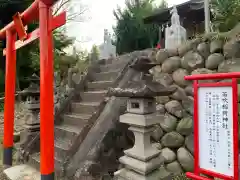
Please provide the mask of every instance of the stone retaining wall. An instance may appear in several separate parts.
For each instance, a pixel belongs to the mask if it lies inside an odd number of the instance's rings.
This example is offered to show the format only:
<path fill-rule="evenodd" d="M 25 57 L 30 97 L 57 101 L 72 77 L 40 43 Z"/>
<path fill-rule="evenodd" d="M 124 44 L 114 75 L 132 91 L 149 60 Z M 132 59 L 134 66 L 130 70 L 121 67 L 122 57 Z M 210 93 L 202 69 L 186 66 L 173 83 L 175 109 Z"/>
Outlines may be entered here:
<path fill-rule="evenodd" d="M 152 137 L 153 146 L 162 150 L 162 154 L 165 159 L 165 169 L 170 172 L 177 174 L 188 171 L 193 171 L 193 164 L 194 160 L 193 155 L 194 150 L 193 145 L 193 95 L 192 82 L 184 80 L 184 76 L 194 74 L 210 74 L 218 72 L 233 72 L 240 71 L 240 38 L 237 39 L 226 41 L 219 39 L 198 39 L 188 41 L 176 50 L 169 50 L 163 49 L 158 51 L 154 50 L 149 50 L 149 57 L 154 61 L 160 64 L 152 70 L 155 80 L 156 80 L 166 86 L 176 86 L 178 89 L 175 93 L 168 97 L 157 97 L 157 103 L 158 101 L 157 109 L 158 113 L 164 113 L 164 118 L 159 120 L 159 125 L 157 125 Z"/>

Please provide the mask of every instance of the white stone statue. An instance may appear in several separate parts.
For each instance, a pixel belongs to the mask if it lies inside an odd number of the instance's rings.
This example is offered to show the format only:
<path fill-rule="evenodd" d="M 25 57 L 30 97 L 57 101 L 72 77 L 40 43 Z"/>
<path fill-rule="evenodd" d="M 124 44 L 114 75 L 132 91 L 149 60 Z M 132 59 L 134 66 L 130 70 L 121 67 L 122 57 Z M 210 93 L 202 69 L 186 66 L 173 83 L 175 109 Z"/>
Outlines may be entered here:
<path fill-rule="evenodd" d="M 171 19 L 171 26 L 169 27 L 167 26 L 165 30 L 165 48 L 168 49 L 174 49 L 178 47 L 180 45 L 185 41 L 186 41 L 186 29 L 180 25 L 180 18 L 178 14 L 176 6 L 174 6 L 172 10 L 169 12 L 172 14 Z"/>
<path fill-rule="evenodd" d="M 116 48 L 113 44 L 112 46 L 111 40 L 111 36 L 107 29 L 105 29 L 104 32 L 104 40 L 103 45 L 102 43 L 99 47 L 100 55 L 99 53 L 99 57 L 100 61 L 102 59 L 107 59 L 111 57 L 115 57 L 116 55 Z"/>

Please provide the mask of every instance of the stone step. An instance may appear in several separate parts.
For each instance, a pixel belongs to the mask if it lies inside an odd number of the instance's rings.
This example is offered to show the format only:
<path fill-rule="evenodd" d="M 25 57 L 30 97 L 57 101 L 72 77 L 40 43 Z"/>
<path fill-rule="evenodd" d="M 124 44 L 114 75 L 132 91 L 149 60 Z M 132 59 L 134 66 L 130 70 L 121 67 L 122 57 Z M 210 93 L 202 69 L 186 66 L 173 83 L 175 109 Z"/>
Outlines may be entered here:
<path fill-rule="evenodd" d="M 92 75 L 92 78 L 96 81 L 114 81 L 117 77 L 119 73 L 119 71 L 109 71 L 111 72 L 106 72 L 96 73 Z"/>
<path fill-rule="evenodd" d="M 111 63 L 113 64 L 108 64 L 99 66 L 100 72 L 105 72 L 114 71 L 118 71 L 118 72 L 122 70 L 120 69 L 123 69 L 126 64 L 125 62 L 117 61 L 115 62 Z"/>
<path fill-rule="evenodd" d="M 55 154 L 55 158 L 63 161 L 68 157 L 69 150 L 70 150 L 72 146 L 72 142 L 66 141 L 61 138 L 57 138 L 59 139 L 56 139 L 54 144 Z"/>
<path fill-rule="evenodd" d="M 113 85 L 113 82 L 111 81 L 96 81 L 92 82 L 89 82 L 88 85 L 88 90 L 92 91 L 93 90 L 106 90 Z"/>
<path fill-rule="evenodd" d="M 73 113 L 69 114 L 65 114 L 63 118 L 64 125 L 65 124 L 74 126 L 78 126 L 82 127 L 85 126 L 88 121 L 92 116 L 93 115 L 80 114 L 76 114 Z"/>
<path fill-rule="evenodd" d="M 84 102 L 76 103 L 78 102 L 75 102 L 71 103 L 71 112 L 77 114 L 90 114 L 90 115 L 97 111 L 98 106 L 99 108 L 100 103 L 96 102 Z"/>
<path fill-rule="evenodd" d="M 74 142 L 81 132 L 84 127 L 82 127 L 71 125 L 66 124 L 62 123 L 61 125 L 56 125 L 55 128 L 55 137 L 59 137 L 71 140 L 71 142 Z"/>
<path fill-rule="evenodd" d="M 101 90 L 103 91 L 89 91 L 81 93 L 81 100 L 85 102 L 99 102 L 103 100 L 107 92 L 106 90 Z"/>

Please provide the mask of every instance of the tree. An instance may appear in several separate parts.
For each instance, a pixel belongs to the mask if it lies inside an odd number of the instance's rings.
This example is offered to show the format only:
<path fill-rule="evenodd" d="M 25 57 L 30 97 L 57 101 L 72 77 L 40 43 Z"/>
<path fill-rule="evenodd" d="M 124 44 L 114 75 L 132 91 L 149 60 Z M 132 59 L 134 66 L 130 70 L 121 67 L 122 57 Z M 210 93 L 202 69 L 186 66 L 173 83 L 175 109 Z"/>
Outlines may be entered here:
<path fill-rule="evenodd" d="M 81 1 L 77 0 L 61 0 L 55 5 L 54 10 L 54 15 L 58 14 L 59 12 L 66 11 L 67 13 L 67 23 L 72 22 L 82 22 L 86 20 L 86 17 L 84 16 L 88 9 Z"/>
<path fill-rule="evenodd" d="M 154 0 L 126 0 L 126 8 L 122 10 L 119 6 L 113 13 L 117 20 L 117 24 L 114 28 L 115 43 L 118 55 L 120 54 L 148 48 L 153 47 L 157 44 L 158 39 L 158 35 L 159 29 L 157 25 L 151 24 L 147 25 L 143 23 L 143 18 L 147 16 L 152 14 L 154 10 L 158 7 L 154 5 Z M 164 0 L 158 8 L 162 8 L 166 7 L 166 2 Z"/>
<path fill-rule="evenodd" d="M 10 22 L 12 21 L 12 16 L 17 12 L 21 12 L 25 10 L 33 1 L 34 0 L 1 0 L 0 7 L 0 30 Z M 28 54 L 30 52 L 25 50 L 23 54 L 19 60 L 19 51 L 16 52 L 18 52 L 17 55 L 18 60 L 17 61 L 17 87 L 19 90 L 19 79 L 24 79 L 18 76 L 24 74 L 27 74 L 31 68 L 27 68 L 30 63 L 30 62 Z M 4 75 L 5 72 L 5 58 L 2 53 L 6 43 L 5 39 L 4 41 L 2 41 L 0 49 L 0 74 L 3 75 Z M 3 92 L 4 90 L 4 76 L 0 80 L 0 92 Z M 26 64 L 26 66 L 23 66 L 23 64 Z M 29 29 L 31 29 L 31 25 Z"/>
<path fill-rule="evenodd" d="M 211 3 L 211 10 L 213 14 L 213 24 L 216 30 L 220 31 L 221 32 L 225 32 L 230 30 L 236 26 L 239 23 L 240 19 L 240 0 L 212 0 Z"/>
<path fill-rule="evenodd" d="M 39 59 L 40 61 L 39 52 L 39 43 L 40 42 L 36 41 L 23 48 L 17 51 L 17 86 L 18 90 L 25 88 L 28 84 L 25 79 L 35 73 L 39 74 Z M 17 12 L 21 12 L 25 10 L 34 0 L 1 0 L 0 7 L 0 29 L 12 21 L 12 16 Z M 54 30 L 53 38 L 54 36 L 54 50 L 55 70 L 59 70 L 59 64 L 64 57 L 68 58 L 64 50 L 67 47 L 73 44 L 74 39 L 67 37 L 62 29 Z M 28 25 L 28 32 L 30 32 L 38 27 L 38 23 L 33 23 Z M 5 65 L 5 57 L 2 57 L 0 66 L 2 70 L 2 73 L 0 69 L 0 74 L 3 73 L 4 75 Z M 61 2 L 66 2 L 66 1 L 70 2 L 70 0 L 61 0 L 58 12 L 54 11 L 55 14 L 59 13 L 61 10 L 65 10 L 70 11 L 70 9 L 66 9 L 60 8 L 64 6 Z M 71 19 L 68 19 L 68 21 L 72 21 L 83 15 L 84 11 L 81 11 L 81 13 L 75 16 L 71 16 Z M 0 79 L 0 86 L 0 92 L 4 92 L 4 86 L 1 85 L 4 84 L 4 80 Z M 5 41 L 2 42 L 0 49 L 0 53 L 2 53 L 2 50 L 5 46 Z"/>
<path fill-rule="evenodd" d="M 99 50 L 97 46 L 95 45 L 93 45 L 90 53 L 90 58 L 93 62 L 94 61 L 99 59 Z"/>

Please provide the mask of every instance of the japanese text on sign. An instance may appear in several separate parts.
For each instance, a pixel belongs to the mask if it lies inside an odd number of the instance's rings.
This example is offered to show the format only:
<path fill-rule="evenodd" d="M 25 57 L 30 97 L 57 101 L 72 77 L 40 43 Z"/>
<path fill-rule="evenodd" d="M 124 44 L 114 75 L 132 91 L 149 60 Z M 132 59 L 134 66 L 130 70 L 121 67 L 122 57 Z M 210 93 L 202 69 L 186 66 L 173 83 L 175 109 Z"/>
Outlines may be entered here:
<path fill-rule="evenodd" d="M 212 171 L 217 173 L 224 174 L 229 176 L 233 176 L 233 125 L 232 94 L 232 87 L 200 87 L 198 92 L 199 98 L 198 102 L 199 112 L 199 164 L 200 168 Z"/>

